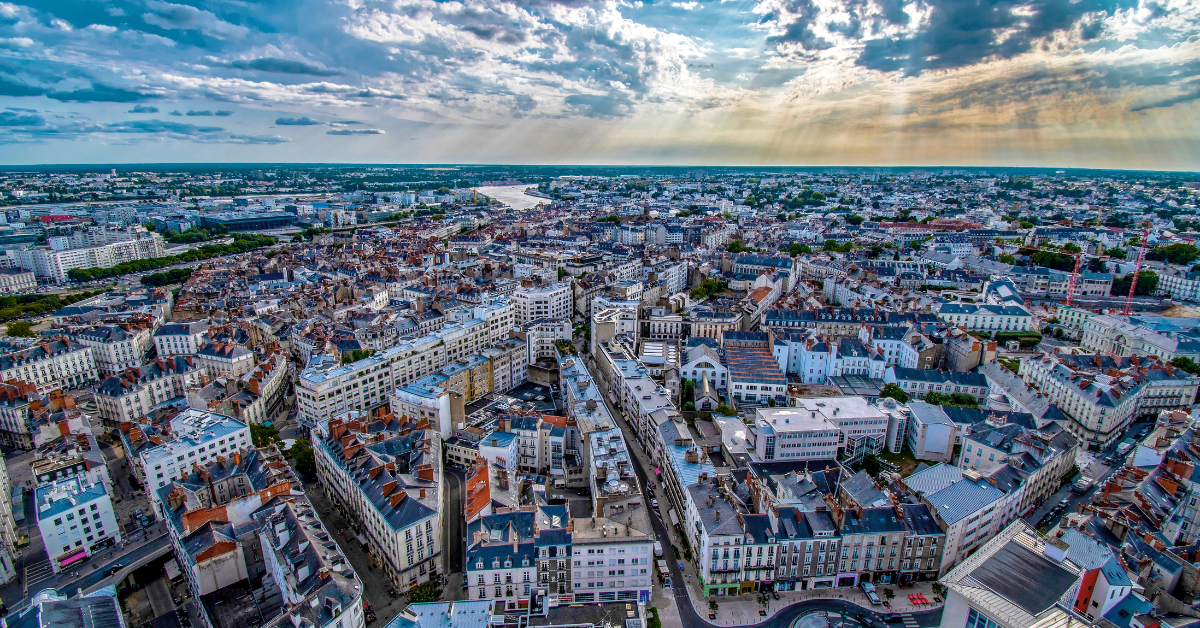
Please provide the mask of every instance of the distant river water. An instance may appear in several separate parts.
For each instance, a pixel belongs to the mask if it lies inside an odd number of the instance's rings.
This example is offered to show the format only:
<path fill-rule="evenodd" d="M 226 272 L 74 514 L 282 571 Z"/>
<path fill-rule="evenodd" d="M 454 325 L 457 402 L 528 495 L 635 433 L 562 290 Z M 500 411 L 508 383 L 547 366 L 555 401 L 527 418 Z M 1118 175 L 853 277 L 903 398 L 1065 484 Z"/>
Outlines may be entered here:
<path fill-rule="evenodd" d="M 498 200 L 502 203 L 516 210 L 523 210 L 535 207 L 538 203 L 546 200 L 524 194 L 524 190 L 531 187 L 536 188 L 536 185 L 518 185 L 514 186 L 493 186 L 477 188 L 479 193 Z"/>

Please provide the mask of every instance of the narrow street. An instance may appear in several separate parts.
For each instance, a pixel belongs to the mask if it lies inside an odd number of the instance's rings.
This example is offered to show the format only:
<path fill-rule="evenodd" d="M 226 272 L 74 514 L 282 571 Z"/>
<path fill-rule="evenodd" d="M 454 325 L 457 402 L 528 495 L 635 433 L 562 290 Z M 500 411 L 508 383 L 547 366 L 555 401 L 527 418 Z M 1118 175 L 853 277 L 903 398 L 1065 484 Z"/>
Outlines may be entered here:
<path fill-rule="evenodd" d="M 851 615 L 860 613 L 880 617 L 881 613 L 851 601 L 863 597 L 857 588 L 832 588 L 819 591 L 780 592 L 780 601 L 768 601 L 768 608 L 775 605 L 778 610 L 758 623 L 749 623 L 744 617 L 754 617 L 758 608 L 757 595 L 750 595 L 704 598 L 700 590 L 694 566 L 675 554 L 675 547 L 684 545 L 676 530 L 668 527 L 662 519 L 661 510 L 650 508 L 650 517 L 656 536 L 663 546 L 663 557 L 670 572 L 673 588 L 662 589 L 656 584 L 655 599 L 659 592 L 665 593 L 674 604 L 674 608 L 663 609 L 664 625 L 670 627 L 675 612 L 684 628 L 714 628 L 718 626 L 758 626 L 774 628 L 787 628 L 801 616 L 812 611 L 821 611 Z M 583 354 L 589 371 L 595 380 L 612 415 L 621 429 L 631 456 L 631 461 L 646 498 L 655 497 L 662 508 L 670 508 L 671 503 L 665 491 L 658 487 L 658 482 L 650 482 L 645 470 L 651 463 L 623 413 L 613 408 L 609 400 L 609 388 L 590 355 Z M 941 606 L 932 610 L 904 614 L 913 620 L 904 624 L 909 628 L 936 626 L 940 623 L 942 611 Z M 711 601 L 717 602 L 715 624 L 697 609 L 708 606 Z M 755 607 L 751 613 L 745 611 L 751 606 Z"/>

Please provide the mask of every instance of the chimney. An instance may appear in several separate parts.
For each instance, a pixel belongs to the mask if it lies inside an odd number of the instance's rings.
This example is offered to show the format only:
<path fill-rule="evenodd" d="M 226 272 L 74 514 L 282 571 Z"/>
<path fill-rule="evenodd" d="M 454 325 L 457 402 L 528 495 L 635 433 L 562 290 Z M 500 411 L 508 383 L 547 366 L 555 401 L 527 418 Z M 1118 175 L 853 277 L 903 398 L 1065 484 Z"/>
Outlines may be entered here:
<path fill-rule="evenodd" d="M 1058 538 L 1048 538 L 1045 543 L 1044 554 L 1049 558 L 1060 563 L 1066 558 L 1066 553 L 1069 548 L 1068 544 Z"/>

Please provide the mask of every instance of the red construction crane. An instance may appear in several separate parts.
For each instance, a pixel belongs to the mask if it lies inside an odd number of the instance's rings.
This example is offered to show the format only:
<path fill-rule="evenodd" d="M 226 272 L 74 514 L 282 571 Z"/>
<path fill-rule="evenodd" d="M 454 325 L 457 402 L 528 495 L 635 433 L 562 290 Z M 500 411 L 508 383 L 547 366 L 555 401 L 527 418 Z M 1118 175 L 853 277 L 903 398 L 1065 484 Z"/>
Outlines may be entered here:
<path fill-rule="evenodd" d="M 1127 316 L 1130 314 L 1132 303 L 1136 288 L 1140 271 L 1145 258 L 1149 231 L 1150 222 L 1148 220 L 1145 225 L 1135 266 L 1132 277 L 1130 289 L 1126 299 L 1122 315 Z"/>
<path fill-rule="evenodd" d="M 1017 253 L 1026 250 L 1034 250 L 1041 251 L 1063 255 L 1068 255 L 1074 257 L 1075 263 L 1069 282 L 1067 290 L 1067 297 L 1065 305 L 1069 307 L 1072 302 L 1074 289 L 1076 284 L 1084 253 L 1083 251 L 1077 252 L 1073 252 L 1052 248 L 1044 248 L 1039 246 L 1027 245 L 1021 245 Z"/>

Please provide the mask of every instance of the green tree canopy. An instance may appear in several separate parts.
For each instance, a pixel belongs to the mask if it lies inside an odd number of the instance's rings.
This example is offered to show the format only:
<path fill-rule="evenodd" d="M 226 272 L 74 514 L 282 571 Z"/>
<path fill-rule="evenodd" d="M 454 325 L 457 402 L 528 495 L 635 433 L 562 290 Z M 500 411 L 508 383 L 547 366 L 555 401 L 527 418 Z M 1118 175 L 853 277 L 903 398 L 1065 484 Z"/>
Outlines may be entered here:
<path fill-rule="evenodd" d="M 897 383 L 888 383 L 882 389 L 879 396 L 882 398 L 891 398 L 896 400 L 901 403 L 907 403 L 909 400 L 909 396 Z"/>
<path fill-rule="evenodd" d="M 32 328 L 31 323 L 26 321 L 11 321 L 7 325 L 6 335 L 12 337 L 33 337 L 36 335 Z"/>
<path fill-rule="evenodd" d="M 1158 283 L 1158 277 L 1156 273 L 1152 271 L 1144 270 L 1139 272 L 1137 285 L 1135 291 L 1135 296 L 1150 296 L 1156 291 Z M 1123 277 L 1114 280 L 1110 294 L 1114 296 L 1124 296 L 1128 295 L 1133 276 L 1133 274 L 1129 273 Z"/>

